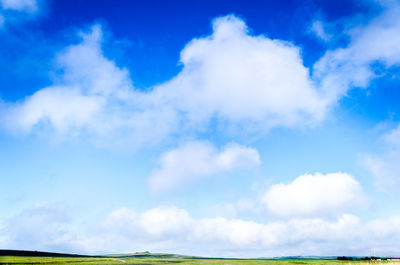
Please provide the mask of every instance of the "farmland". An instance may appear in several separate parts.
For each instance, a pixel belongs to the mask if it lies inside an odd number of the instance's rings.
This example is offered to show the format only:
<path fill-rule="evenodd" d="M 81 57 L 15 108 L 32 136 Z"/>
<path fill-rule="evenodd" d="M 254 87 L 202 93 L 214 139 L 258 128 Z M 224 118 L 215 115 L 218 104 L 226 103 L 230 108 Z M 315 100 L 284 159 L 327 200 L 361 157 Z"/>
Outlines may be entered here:
<path fill-rule="evenodd" d="M 169 264 L 192 265 L 276 265 L 324 265 L 348 265 L 376 265 L 380 264 L 385 265 L 400 265 L 400 261 L 341 261 L 333 259 L 306 259 L 302 258 L 294 259 L 226 259 L 204 258 L 184 256 L 174 255 L 163 255 L 157 254 L 155 255 L 115 255 L 91 257 L 89 256 L 71 256 L 59 257 L 43 256 L 0 256 L 0 264 L 83 264 L 111 264 L 142 265 L 165 265 Z"/>

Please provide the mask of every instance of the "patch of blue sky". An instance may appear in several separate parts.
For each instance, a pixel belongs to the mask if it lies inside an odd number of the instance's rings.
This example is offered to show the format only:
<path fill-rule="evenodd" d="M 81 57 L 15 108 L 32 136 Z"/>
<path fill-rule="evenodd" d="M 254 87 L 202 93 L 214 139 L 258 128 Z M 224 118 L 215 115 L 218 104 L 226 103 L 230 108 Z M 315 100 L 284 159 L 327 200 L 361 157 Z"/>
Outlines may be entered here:
<path fill-rule="evenodd" d="M 351 174 L 370 199 L 370 206 L 349 212 L 357 215 L 364 223 L 377 218 L 390 219 L 400 199 L 376 190 L 373 176 L 363 163 L 364 156 L 373 154 L 384 158 L 386 153 L 397 155 L 397 149 L 383 141 L 381 137 L 397 127 L 400 112 L 399 67 L 395 64 L 389 67 L 373 62 L 372 69 L 376 76 L 365 88 L 350 88 L 333 103 L 323 121 L 313 124 L 268 127 L 247 131 L 247 123 L 234 124 L 235 116 L 223 116 L 230 106 L 211 116 L 196 129 L 179 128 L 160 142 L 139 148 L 103 148 L 102 138 L 90 141 L 93 134 L 87 132 L 95 123 L 90 123 L 83 130 L 64 135 L 50 126 L 52 122 L 39 122 L 24 134 L 15 135 L 6 130 L 0 131 L 0 212 L 7 214 L 0 216 L 0 249 L 6 221 L 25 209 L 44 203 L 48 203 L 71 209 L 74 220 L 88 226 L 99 223 L 109 214 L 123 223 L 126 217 L 131 221 L 134 214 L 127 210 L 111 214 L 115 209 L 126 207 L 136 212 L 135 221 L 154 213 L 174 224 L 160 207 L 167 204 L 174 220 L 182 218 L 185 227 L 204 218 L 216 218 L 220 215 L 258 222 L 259 227 L 271 220 L 279 222 L 283 219 L 267 212 L 262 198 L 270 189 L 281 184 L 287 187 L 301 175 L 321 173 L 325 175 L 338 172 Z M 136 91 L 147 92 L 180 74 L 184 66 L 179 62 L 182 49 L 194 38 L 203 38 L 213 33 L 211 24 L 216 17 L 233 14 L 240 20 L 227 19 L 228 23 L 246 22 L 251 36 L 263 35 L 274 40 L 282 40 L 299 47 L 302 63 L 312 72 L 313 65 L 329 50 L 347 47 L 351 40 L 348 30 L 356 26 L 367 25 L 386 8 L 373 1 L 252 1 L 250 5 L 247 1 L 112 1 L 86 1 L 73 0 L 41 2 L 47 9 L 34 19 L 19 24 L 6 19 L 0 31 L 0 64 L 4 66 L 0 72 L 0 116 L 8 106 L 23 101 L 39 90 L 57 83 L 62 73 L 55 66 L 55 57 L 67 47 L 81 42 L 77 31 L 89 32 L 93 23 L 100 23 L 104 37 L 101 52 L 119 67 L 127 69 Z M 203 153 L 193 157 L 203 163 L 201 169 L 194 164 L 178 174 L 196 175 L 201 170 L 205 175 L 165 193 L 153 194 L 149 188 L 149 178 L 155 172 L 167 168 L 173 174 L 175 160 L 185 143 L 198 141 L 197 148 L 204 148 Z M 249 169 L 236 168 L 230 164 L 238 153 L 243 160 L 248 159 L 248 153 L 239 148 L 230 154 L 224 147 L 232 142 L 252 148 L 259 154 L 261 163 Z M 311 30 L 312 23 L 318 19 L 333 38 L 321 41 Z M 122 125 L 119 142 L 135 142 L 134 134 L 125 133 Z M 158 232 L 151 231 L 143 237 L 145 242 L 151 241 Z M 251 212 L 233 214 L 242 206 Z M 186 215 L 172 206 L 185 210 L 192 219 L 187 220 Z M 122 104 L 105 109 L 109 111 L 126 106 Z M 117 120 L 135 112 L 128 112 L 124 115 L 116 116 Z M 71 229 L 77 231 L 76 222 L 71 222 Z M 293 216 L 307 222 L 307 216 Z M 104 246 L 102 251 L 119 249 Z M 96 252 L 101 250 L 88 247 L 88 251 Z M 235 242 L 224 246 L 231 250 Z M 144 221 L 138 225 L 146 231 Z M 344 184 L 353 181 L 344 177 Z M 352 224 L 355 220 L 342 217 Z M 326 253 L 326 249 L 319 249 L 319 253 Z M 193 254 L 202 252 L 194 248 Z M 200 150 L 188 150 L 194 154 Z M 148 135 L 159 129 L 155 127 Z M 329 216 L 328 221 L 337 217 Z M 291 245 L 283 242 L 284 247 Z M 100 117 L 115 118 L 105 115 Z"/>

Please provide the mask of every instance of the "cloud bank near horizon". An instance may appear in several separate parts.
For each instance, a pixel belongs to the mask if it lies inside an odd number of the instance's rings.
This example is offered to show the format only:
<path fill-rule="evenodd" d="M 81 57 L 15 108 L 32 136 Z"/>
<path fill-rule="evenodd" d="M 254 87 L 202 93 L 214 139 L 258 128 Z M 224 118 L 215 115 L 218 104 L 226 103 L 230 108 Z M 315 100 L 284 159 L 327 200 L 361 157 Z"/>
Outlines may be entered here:
<path fill-rule="evenodd" d="M 77 226 L 76 221 L 73 226 L 68 211 L 61 211 L 59 207 L 55 207 L 50 204 L 42 204 L 25 210 L 10 220 L 0 231 L 0 248 L 9 247 L 28 248 L 33 245 L 38 249 L 42 249 L 54 251 L 66 250 L 82 253 L 89 253 L 93 254 L 115 252 L 126 252 L 151 250 L 156 251 L 173 251 L 183 254 L 213 256 L 236 257 L 280 256 L 289 255 L 339 255 L 371 255 L 371 243 L 380 255 L 393 255 L 397 250 L 395 246 L 400 238 L 400 218 L 395 216 L 387 219 L 375 219 L 365 222 L 355 215 L 343 213 L 332 219 L 326 219 L 318 217 L 292 218 L 286 220 L 258 222 L 241 219 L 228 219 L 224 217 L 204 218 L 193 218 L 186 210 L 171 206 L 160 206 L 140 212 L 125 207 L 113 211 L 101 220 L 87 226 Z"/>

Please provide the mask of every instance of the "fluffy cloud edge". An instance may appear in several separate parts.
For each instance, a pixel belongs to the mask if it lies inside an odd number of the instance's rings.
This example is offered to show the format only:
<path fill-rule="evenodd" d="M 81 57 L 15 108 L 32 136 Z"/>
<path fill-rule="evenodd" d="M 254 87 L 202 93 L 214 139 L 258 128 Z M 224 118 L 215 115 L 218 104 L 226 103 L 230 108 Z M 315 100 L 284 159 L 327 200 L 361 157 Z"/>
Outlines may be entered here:
<path fill-rule="evenodd" d="M 134 147 L 141 147 L 159 143 L 167 138 L 180 133 L 213 130 L 224 133 L 232 128 L 260 135 L 273 128 L 280 127 L 294 128 L 315 125 L 324 120 L 327 112 L 353 87 L 366 87 L 372 79 L 377 77 L 370 65 L 378 61 L 386 69 L 400 64 L 400 55 L 397 48 L 400 42 L 399 38 L 393 38 L 400 27 L 399 4 L 384 8 L 383 12 L 363 26 L 353 28 L 348 47 L 329 50 L 314 64 L 312 76 L 302 62 L 300 48 L 292 43 L 259 35 L 251 35 L 245 22 L 234 15 L 214 18 L 212 34 L 192 39 L 181 52 L 180 60 L 183 65 L 181 72 L 167 82 L 150 88 L 146 93 L 133 87 L 128 70 L 117 66 L 114 61 L 104 56 L 102 49 L 101 27 L 95 24 L 88 33 L 80 33 L 83 41 L 65 48 L 57 57 L 58 67 L 64 74 L 57 77 L 57 83 L 38 91 L 21 102 L 4 104 L 10 111 L 2 111 L 2 120 L 6 127 L 24 131 L 28 133 L 44 127 L 50 128 L 49 132 L 75 136 L 87 137 L 92 143 Z M 316 30 L 322 26 L 316 21 Z M 215 120 L 219 126 L 210 126 Z M 160 130 L 152 130 L 155 124 Z M 117 141 L 112 139 L 125 139 Z"/>
<path fill-rule="evenodd" d="M 208 141 L 192 141 L 185 143 L 174 149 L 169 150 L 160 155 L 159 162 L 159 167 L 149 176 L 149 188 L 154 193 L 160 193 L 172 190 L 178 188 L 183 185 L 191 183 L 211 176 L 242 169 L 251 169 L 259 166 L 261 162 L 259 153 L 256 149 L 234 143 L 228 143 L 220 150 Z"/>
<path fill-rule="evenodd" d="M 319 173 L 302 175 L 298 177 L 290 183 L 286 184 L 280 183 L 271 186 L 264 196 L 262 201 L 269 212 L 273 215 L 281 217 L 295 217 L 329 215 L 334 216 L 348 210 L 352 210 L 365 207 L 368 202 L 367 196 L 365 195 L 359 182 L 352 176 L 346 173 L 340 172 L 336 173 L 324 174 Z"/>
<path fill-rule="evenodd" d="M 302 62 L 299 48 L 288 42 L 270 39 L 262 35 L 254 36 L 249 34 L 245 23 L 237 17 L 232 15 L 215 19 L 213 23 L 214 32 L 208 36 L 194 39 L 186 45 L 181 54 L 181 61 L 184 66 L 182 71 L 174 78 L 145 92 L 136 89 L 133 85 L 127 69 L 118 67 L 115 62 L 104 56 L 102 49 L 102 27 L 94 24 L 88 32 L 80 32 L 81 42 L 67 47 L 58 54 L 56 60 L 58 68 L 62 74 L 56 78 L 57 82 L 50 86 L 39 90 L 20 102 L 3 104 L 2 119 L 4 127 L 27 133 L 38 130 L 45 130 L 56 135 L 88 138 L 90 142 L 133 147 L 149 145 L 163 140 L 179 132 L 197 132 L 211 129 L 210 122 L 215 119 L 219 124 L 220 132 L 237 127 L 249 130 L 257 135 L 275 127 L 294 127 L 314 124 L 323 119 L 327 102 L 319 96 L 318 92 L 313 86 L 308 73 Z M 126 139 L 122 144 L 112 139 Z M 151 130 L 156 126 L 160 130 Z"/>

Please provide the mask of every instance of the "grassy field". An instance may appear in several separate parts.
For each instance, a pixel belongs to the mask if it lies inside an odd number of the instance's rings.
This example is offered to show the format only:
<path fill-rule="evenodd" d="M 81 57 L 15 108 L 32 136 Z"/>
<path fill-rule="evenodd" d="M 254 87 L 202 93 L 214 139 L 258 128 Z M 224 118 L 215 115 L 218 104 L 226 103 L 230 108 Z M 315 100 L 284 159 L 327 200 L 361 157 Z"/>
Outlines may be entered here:
<path fill-rule="evenodd" d="M 321 260 L 289 259 L 291 260 L 277 259 L 268 260 L 264 259 L 245 259 L 241 260 L 235 259 L 199 259 L 177 258 L 140 258 L 118 257 L 104 257 L 99 258 L 83 257 L 32 257 L 10 256 L 2 256 L 0 259 L 0 264 L 83 264 L 117 264 L 158 265 L 172 264 L 191 265 L 242 265 L 240 264 L 250 265 L 304 265 L 308 264 L 313 265 L 376 265 L 380 264 L 385 265 L 400 265 L 400 262 L 388 261 L 348 261 L 326 260 Z"/>

